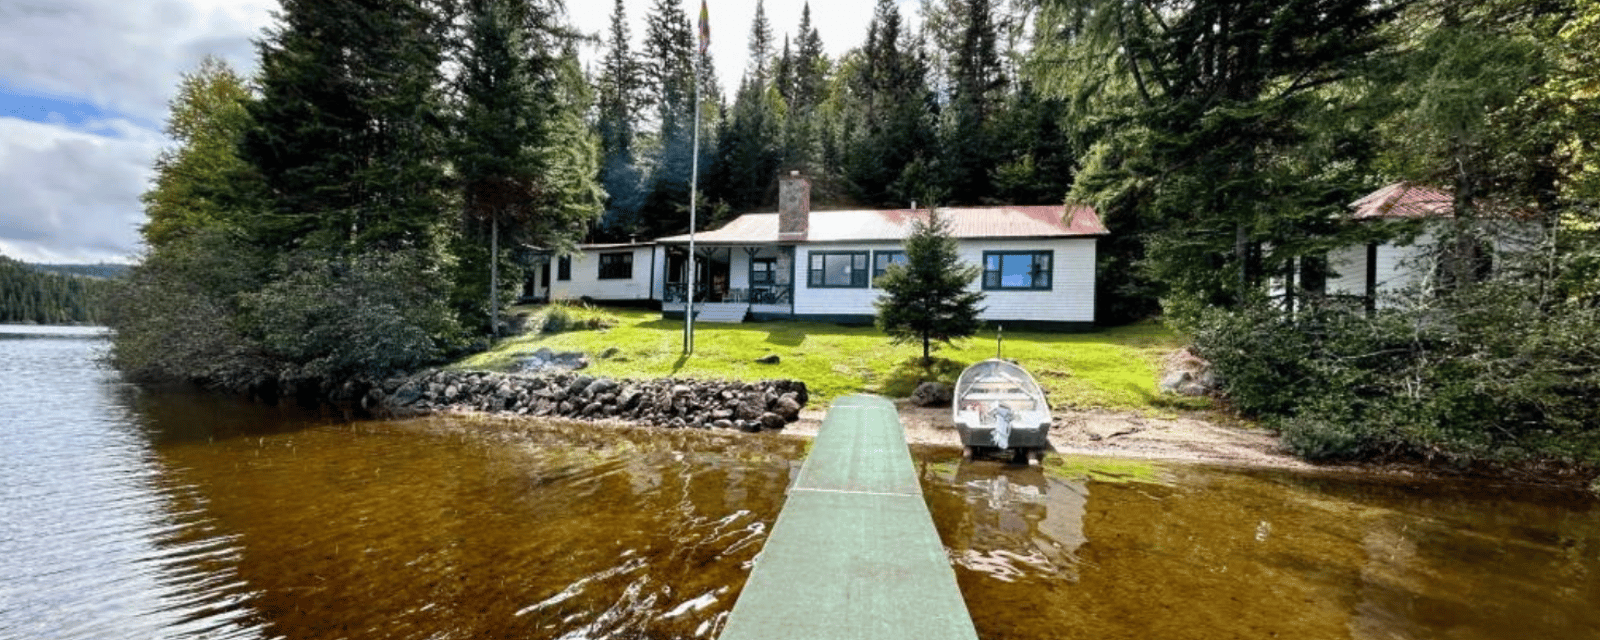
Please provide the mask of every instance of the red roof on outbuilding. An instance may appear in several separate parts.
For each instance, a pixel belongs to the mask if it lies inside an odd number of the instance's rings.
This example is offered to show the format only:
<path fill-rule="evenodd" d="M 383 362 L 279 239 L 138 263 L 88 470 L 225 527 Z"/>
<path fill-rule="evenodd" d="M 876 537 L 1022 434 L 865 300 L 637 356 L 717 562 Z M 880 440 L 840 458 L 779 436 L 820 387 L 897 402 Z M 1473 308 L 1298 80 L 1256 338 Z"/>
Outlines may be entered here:
<path fill-rule="evenodd" d="M 1436 188 L 1399 182 L 1382 188 L 1352 203 L 1352 219 L 1448 217 L 1453 215 L 1453 199 L 1450 194 Z"/>

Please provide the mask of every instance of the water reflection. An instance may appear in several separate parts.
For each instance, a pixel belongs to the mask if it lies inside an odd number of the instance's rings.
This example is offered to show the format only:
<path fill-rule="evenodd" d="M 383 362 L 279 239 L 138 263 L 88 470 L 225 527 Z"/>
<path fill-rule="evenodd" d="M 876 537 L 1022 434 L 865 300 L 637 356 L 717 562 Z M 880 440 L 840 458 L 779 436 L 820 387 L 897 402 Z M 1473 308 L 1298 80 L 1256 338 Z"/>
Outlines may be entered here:
<path fill-rule="evenodd" d="M 148 442 L 128 426 L 133 417 L 122 401 L 129 390 L 97 365 L 105 347 L 103 331 L 83 328 L 2 326 L 0 334 L 0 411 L 6 427 L 0 431 L 0 637 L 33 638 L 161 637 L 200 636 L 222 638 L 255 636 L 242 600 L 246 591 L 227 567 L 238 551 L 230 538 L 209 533 L 202 505 L 195 504 L 191 486 L 166 483 Z"/>
<path fill-rule="evenodd" d="M 253 606 L 272 634 L 293 637 L 472 637 L 599 638 L 645 634 L 655 637 L 710 637 L 727 608 L 780 505 L 798 443 L 770 438 L 766 446 L 715 434 L 525 425 L 499 439 L 467 434 L 478 426 L 434 418 L 401 423 L 355 423 L 202 442 L 184 439 L 161 448 L 160 457 L 170 476 L 204 489 L 208 512 L 223 528 L 245 537 L 236 570 L 254 589 Z"/>
<path fill-rule="evenodd" d="M 924 453 L 923 485 L 981 638 L 1085 637 L 1108 638 L 1415 638 L 1600 637 L 1600 560 L 1595 554 L 1600 516 L 1592 497 L 1530 490 L 1482 493 L 1450 482 L 1392 483 L 1095 460 L 1053 459 L 1042 470 L 987 463 L 959 465 L 953 454 Z"/>
<path fill-rule="evenodd" d="M 340 412 L 248 403 L 219 395 L 133 389 L 96 365 L 105 341 L 71 332 L 34 331 L 21 340 L 0 331 L 0 638 L 714 638 L 778 512 L 806 446 L 800 440 L 684 430 L 617 429 L 444 418 L 393 422 L 352 421 Z M 1600 508 L 1586 496 L 1439 482 L 1378 481 L 1053 457 L 1043 468 L 960 463 L 956 450 L 917 449 L 923 490 L 982 638 L 1600 638 Z"/>

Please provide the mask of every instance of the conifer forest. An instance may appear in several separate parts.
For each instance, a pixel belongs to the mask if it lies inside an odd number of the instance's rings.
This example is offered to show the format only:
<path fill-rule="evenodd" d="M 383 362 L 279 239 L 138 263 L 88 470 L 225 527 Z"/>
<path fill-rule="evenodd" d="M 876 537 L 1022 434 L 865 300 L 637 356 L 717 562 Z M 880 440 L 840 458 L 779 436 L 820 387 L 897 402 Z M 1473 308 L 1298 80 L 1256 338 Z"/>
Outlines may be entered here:
<path fill-rule="evenodd" d="M 703 54 L 689 2 L 615 2 L 609 27 L 597 35 L 574 31 L 559 0 L 283 0 L 276 22 L 257 39 L 258 70 L 247 76 L 212 58 L 186 76 L 171 102 L 166 149 L 144 200 L 146 254 L 116 295 L 114 362 L 135 377 L 187 379 L 230 388 L 321 385 L 355 377 L 376 379 L 480 348 L 494 330 L 493 311 L 516 295 L 523 247 L 567 252 L 580 243 L 644 240 L 688 231 L 692 173 L 702 230 L 746 212 L 775 210 L 778 175 L 798 170 L 811 179 L 815 208 L 1084 203 L 1095 207 L 1111 232 L 1098 244 L 1097 307 L 1103 325 L 1161 316 L 1224 374 L 1224 394 L 1237 410 L 1282 431 L 1289 446 L 1312 458 L 1394 455 L 1600 460 L 1600 214 L 1600 0 L 877 0 L 864 40 L 830 56 L 809 6 L 797 25 L 771 25 L 760 1 L 746 34 L 715 33 L 749 42 L 738 86 L 719 86 L 716 61 Z M 1330 250 L 1416 234 L 1416 227 L 1355 224 L 1347 214 L 1351 202 L 1396 181 L 1430 186 L 1450 195 L 1452 211 L 1433 285 L 1366 308 L 1318 297 Z M 1539 230 L 1526 250 L 1497 254 L 1490 274 L 1476 248 L 1507 217 Z M 577 54 L 581 43 L 599 43 L 600 54 L 586 63 Z M 632 33 L 630 15 L 644 11 L 644 33 Z"/>

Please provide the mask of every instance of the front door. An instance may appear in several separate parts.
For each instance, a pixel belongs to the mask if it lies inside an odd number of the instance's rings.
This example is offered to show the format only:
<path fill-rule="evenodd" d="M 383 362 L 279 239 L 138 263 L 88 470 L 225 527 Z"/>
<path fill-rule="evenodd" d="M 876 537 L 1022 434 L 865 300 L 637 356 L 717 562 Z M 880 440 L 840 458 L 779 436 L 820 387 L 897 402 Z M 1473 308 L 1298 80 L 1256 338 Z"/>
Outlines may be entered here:
<path fill-rule="evenodd" d="M 707 258 L 707 274 L 706 287 L 708 302 L 720 302 L 726 300 L 729 288 L 730 274 L 730 265 L 728 261 L 719 261 L 713 258 Z"/>

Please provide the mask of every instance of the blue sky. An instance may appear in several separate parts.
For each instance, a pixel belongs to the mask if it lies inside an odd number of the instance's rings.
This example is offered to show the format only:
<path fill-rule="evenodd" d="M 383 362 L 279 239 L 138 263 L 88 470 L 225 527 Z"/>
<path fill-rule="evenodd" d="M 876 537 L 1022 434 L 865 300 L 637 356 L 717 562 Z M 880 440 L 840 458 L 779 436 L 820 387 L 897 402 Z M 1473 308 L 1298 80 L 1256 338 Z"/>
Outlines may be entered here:
<path fill-rule="evenodd" d="M 0 79 L 0 116 L 63 127 L 74 130 L 119 138 L 123 136 L 123 132 L 109 124 L 115 120 L 123 120 L 142 128 L 152 130 L 159 129 L 160 123 L 156 121 L 144 121 L 137 117 L 96 105 L 79 98 L 51 95 L 45 92 L 28 90 L 13 86 Z"/>
<path fill-rule="evenodd" d="M 278 0 L 0 0 L 0 255 L 33 262 L 128 262 L 137 260 L 141 247 L 138 231 L 145 219 L 138 197 L 148 186 L 154 159 L 168 143 L 160 129 L 181 74 L 195 69 L 205 55 L 216 55 L 247 76 L 256 70 L 253 42 L 271 22 Z M 745 67 L 754 0 L 709 0 L 713 56 L 725 93 L 735 90 Z M 810 0 L 813 22 L 831 56 L 863 43 L 874 3 L 870 0 Z M 605 0 L 566 2 L 574 27 L 597 35 L 606 29 L 613 3 Z M 764 7 L 778 42 L 797 28 L 804 0 L 765 0 Z M 636 53 L 644 35 L 643 21 L 651 0 L 625 0 Z M 896 0 L 905 18 L 912 23 L 920 0 Z M 699 0 L 681 0 L 691 19 L 698 15 Z M 581 52 L 589 61 L 598 58 L 599 47 L 587 47 Z"/>

